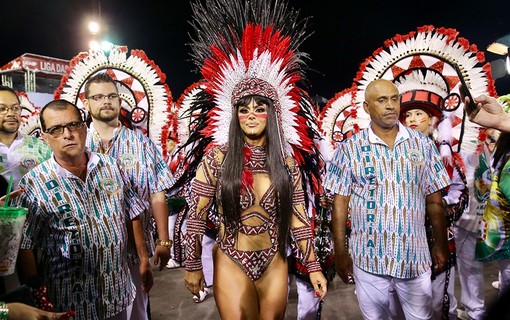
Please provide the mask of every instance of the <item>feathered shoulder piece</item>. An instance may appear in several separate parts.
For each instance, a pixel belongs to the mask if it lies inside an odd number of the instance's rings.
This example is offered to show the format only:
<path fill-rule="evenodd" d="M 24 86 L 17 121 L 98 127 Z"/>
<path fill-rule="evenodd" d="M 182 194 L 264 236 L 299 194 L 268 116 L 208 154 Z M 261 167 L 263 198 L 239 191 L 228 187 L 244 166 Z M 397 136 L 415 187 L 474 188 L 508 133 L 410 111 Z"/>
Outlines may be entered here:
<path fill-rule="evenodd" d="M 307 19 L 298 19 L 299 12 L 289 7 L 287 1 L 273 0 L 248 1 L 240 0 L 197 0 L 192 3 L 193 14 L 191 22 L 195 32 L 191 42 L 192 57 L 203 78 L 201 86 L 191 102 L 187 114 L 183 117 L 193 117 L 189 122 L 192 126 L 187 143 L 183 146 L 194 144 L 192 150 L 188 149 L 193 155 L 201 155 L 206 148 L 228 144 L 229 129 L 235 105 L 240 98 L 250 95 L 262 95 L 272 100 L 276 110 L 279 138 L 281 140 L 283 157 L 293 157 L 299 166 L 308 166 L 311 154 L 317 153 L 314 142 L 317 132 L 311 99 L 302 87 L 305 83 L 304 72 L 308 55 L 299 51 L 298 47 L 309 34 L 306 30 Z M 200 115 L 197 119 L 194 115 Z"/>
<path fill-rule="evenodd" d="M 178 189 L 188 182 L 195 176 L 196 170 L 204 152 L 206 147 L 210 144 L 211 138 L 204 138 L 202 134 L 195 129 L 198 127 L 197 122 L 203 123 L 204 114 L 203 110 L 211 107 L 209 100 L 209 96 L 204 92 L 205 86 L 204 81 L 200 81 L 194 83 L 187 87 L 176 102 L 177 114 L 177 127 L 176 125 L 177 145 L 176 150 L 171 156 L 171 166 L 175 176 L 178 180 L 174 187 Z"/>
<path fill-rule="evenodd" d="M 100 72 L 107 72 L 116 82 L 119 94 L 122 99 L 120 118 L 122 124 L 130 128 L 139 130 L 146 134 L 160 147 L 162 128 L 167 120 L 167 114 L 172 108 L 172 95 L 166 82 L 166 76 L 154 62 L 148 58 L 144 51 L 134 49 L 129 52 L 127 46 L 114 46 L 107 52 L 100 49 L 80 53 L 74 57 L 54 94 L 55 99 L 64 99 L 74 103 L 86 113 L 82 103 L 85 98 L 84 85 L 90 77 Z"/>
<path fill-rule="evenodd" d="M 384 46 L 375 50 L 361 65 L 354 82 L 356 86 L 353 103 L 362 104 L 366 87 L 372 81 L 378 79 L 390 80 L 396 84 L 402 97 L 402 107 L 415 106 L 418 102 L 422 107 L 440 118 L 438 129 L 438 139 L 441 144 L 446 145 L 455 152 L 461 151 L 474 152 L 480 149 L 481 141 L 484 136 L 483 128 L 469 121 L 463 109 L 459 91 L 460 87 L 460 77 L 464 77 L 473 96 L 485 94 L 495 97 L 496 93 L 489 63 L 485 63 L 484 53 L 466 39 L 460 36 L 457 30 L 449 28 L 437 28 L 433 26 L 427 25 L 405 35 L 396 35 L 392 38 L 385 41 Z M 458 66 L 461 74 L 457 73 L 455 66 Z"/>

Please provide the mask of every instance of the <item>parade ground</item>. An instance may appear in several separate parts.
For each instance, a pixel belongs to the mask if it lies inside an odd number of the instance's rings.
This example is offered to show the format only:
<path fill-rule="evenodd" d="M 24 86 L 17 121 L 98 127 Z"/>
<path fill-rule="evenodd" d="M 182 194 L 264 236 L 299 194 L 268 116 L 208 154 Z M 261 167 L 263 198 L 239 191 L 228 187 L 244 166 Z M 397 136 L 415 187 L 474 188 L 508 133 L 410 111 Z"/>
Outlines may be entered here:
<path fill-rule="evenodd" d="M 215 320 L 220 319 L 215 304 L 212 290 L 204 301 L 200 303 L 195 303 L 184 285 L 184 268 L 158 270 L 154 267 L 154 285 L 150 293 L 151 313 L 152 320 L 167 320 L 171 319 L 194 320 Z M 345 285 L 337 275 L 330 286 L 322 308 L 322 320 L 355 320 L 362 319 L 355 294 L 354 285 Z M 497 298 L 498 290 L 492 287 L 492 282 L 497 280 L 498 270 L 495 263 L 487 263 L 484 270 L 485 280 L 486 303 L 490 306 Z M 287 308 L 286 320 L 296 319 L 297 294 L 294 285 L 289 293 L 289 302 Z M 456 275 L 455 284 L 455 295 L 460 301 L 460 286 Z"/>

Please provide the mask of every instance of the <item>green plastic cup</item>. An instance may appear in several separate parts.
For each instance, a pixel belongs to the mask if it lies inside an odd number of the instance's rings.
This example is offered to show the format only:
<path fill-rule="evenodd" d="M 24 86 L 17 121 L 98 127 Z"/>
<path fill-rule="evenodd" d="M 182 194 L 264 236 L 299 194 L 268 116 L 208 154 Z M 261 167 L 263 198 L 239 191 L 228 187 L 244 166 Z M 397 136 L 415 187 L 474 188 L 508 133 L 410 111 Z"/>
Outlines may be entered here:
<path fill-rule="evenodd" d="M 4 276 L 13 274 L 15 270 L 17 257 L 20 245 L 23 227 L 28 209 L 20 207 L 8 207 L 0 206 L 0 276 Z"/>

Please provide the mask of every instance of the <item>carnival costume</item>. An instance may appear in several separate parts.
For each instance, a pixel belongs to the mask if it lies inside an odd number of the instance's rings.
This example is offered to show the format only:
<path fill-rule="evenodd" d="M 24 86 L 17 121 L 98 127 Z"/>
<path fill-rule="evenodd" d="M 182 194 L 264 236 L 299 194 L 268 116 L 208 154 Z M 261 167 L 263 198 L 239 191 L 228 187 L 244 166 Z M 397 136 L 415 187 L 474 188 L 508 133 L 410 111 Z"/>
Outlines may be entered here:
<path fill-rule="evenodd" d="M 66 71 L 66 75 L 62 77 L 61 83 L 54 93 L 54 98 L 67 100 L 78 106 L 84 114 L 84 119 L 87 119 L 87 113 L 83 102 L 86 98 L 84 85 L 89 78 L 104 71 L 115 81 L 121 101 L 121 108 L 119 118 L 123 126 L 141 132 L 146 135 L 157 145 L 161 152 L 161 140 L 162 128 L 169 117 L 173 117 L 175 113 L 172 102 L 172 94 L 166 82 L 166 76 L 155 62 L 149 59 L 143 50 L 133 49 L 129 52 L 127 46 L 113 46 L 108 52 L 98 49 L 93 49 L 87 52 L 81 52 L 72 59 Z"/>
<path fill-rule="evenodd" d="M 492 177 L 492 181 L 490 195 L 479 229 L 480 233 L 476 246 L 476 259 L 485 262 L 496 260 L 506 260 L 510 259 L 510 190 L 509 184 L 510 164 L 510 153 L 503 154 L 497 163 L 493 163 L 494 171 Z M 506 113 L 510 113 L 510 95 L 505 95 L 497 99 L 501 102 Z"/>
<path fill-rule="evenodd" d="M 498 164 L 495 164 L 495 170 L 493 174 L 493 179 L 490 196 L 483 218 L 481 226 L 481 237 L 477 243 L 476 250 L 476 256 L 477 260 L 488 262 L 488 261 L 510 259 L 510 238 L 509 234 L 510 226 L 510 208 L 508 175 L 510 171 L 510 157 L 507 153 Z M 503 180 L 504 184 L 500 182 Z"/>
<path fill-rule="evenodd" d="M 497 266 L 499 270 L 499 288 L 498 307 L 489 310 L 487 319 L 498 318 L 504 308 L 502 305 L 508 302 L 508 296 L 510 285 L 510 166 L 510 132 L 501 132 L 498 138 L 495 149 L 493 154 L 492 165 L 493 172 L 490 190 L 490 197 L 483 213 L 483 217 L 479 227 L 475 253 L 476 260 L 486 262 L 493 261 Z M 506 114 L 510 113 L 509 101 L 510 95 L 506 95 L 498 98 Z"/>
<path fill-rule="evenodd" d="M 447 204 L 447 216 L 450 229 L 465 211 L 469 204 L 469 191 L 466 182 L 466 169 L 462 155 L 478 154 L 482 152 L 486 135 L 484 129 L 468 120 L 463 110 L 460 92 L 459 77 L 465 77 L 473 97 L 482 94 L 495 95 L 494 83 L 491 77 L 489 64 L 481 65 L 484 61 L 484 54 L 464 38 L 458 37 L 459 33 L 453 29 L 424 26 L 406 35 L 397 35 L 385 42 L 383 48 L 378 48 L 361 65 L 352 87 L 341 92 L 328 102 L 321 116 L 321 128 L 331 148 L 335 149 L 337 142 L 341 142 L 369 125 L 369 118 L 363 109 L 364 93 L 368 84 L 377 79 L 384 79 L 394 82 L 401 96 L 401 114 L 405 114 L 405 110 L 419 108 L 436 117 L 439 123 L 433 137 L 439 149 L 450 178 L 457 177 L 458 184 L 442 191 Z M 449 229 L 448 236 L 451 255 L 445 268 L 446 274 L 443 311 L 447 314 L 449 300 L 447 292 L 449 271 L 455 263 L 455 249 L 453 232 Z M 462 74 L 456 74 L 455 65 L 459 66 Z M 429 234 L 429 245 L 434 237 Z"/>
<path fill-rule="evenodd" d="M 188 168 L 175 185 L 180 189 L 194 178 L 187 228 L 186 271 L 201 271 L 200 247 L 210 209 L 216 199 L 221 198 L 223 160 L 228 151 L 228 134 L 232 117 L 236 115 L 234 106 L 241 98 L 252 95 L 264 96 L 272 100 L 277 119 L 278 135 L 267 139 L 279 139 L 282 145 L 281 156 L 285 161 L 292 185 L 293 219 L 299 221 L 299 226 L 291 229 L 292 240 L 301 244 L 303 261 L 309 272 L 322 271 L 313 253 L 313 232 L 305 212 L 307 201 L 303 186 L 315 192 L 319 191 L 320 179 L 318 171 L 320 161 L 313 140 L 317 135 L 310 98 L 298 85 L 302 83 L 305 54 L 298 51 L 297 47 L 307 35 L 305 31 L 306 21 L 297 19 L 298 12 L 289 8 L 285 2 L 263 1 L 252 2 L 221 0 L 212 0 L 203 5 L 198 1 L 193 4 L 193 25 L 198 36 L 192 40 L 193 57 L 204 78 L 201 87 L 183 118 L 188 118 L 190 131 L 188 140 L 179 147 L 187 152 Z M 287 239 L 280 239 L 278 200 L 272 184 L 264 192 L 256 188 L 259 178 L 270 174 L 266 161 L 266 148 L 244 143 L 244 162 L 240 195 L 241 213 L 239 220 L 230 220 L 224 216 L 222 207 L 215 208 L 218 212 L 218 247 L 238 265 L 253 282 L 259 279 L 276 254 L 285 250 L 281 245 L 287 243 Z M 197 212 L 197 203 L 207 198 L 207 204 Z"/>

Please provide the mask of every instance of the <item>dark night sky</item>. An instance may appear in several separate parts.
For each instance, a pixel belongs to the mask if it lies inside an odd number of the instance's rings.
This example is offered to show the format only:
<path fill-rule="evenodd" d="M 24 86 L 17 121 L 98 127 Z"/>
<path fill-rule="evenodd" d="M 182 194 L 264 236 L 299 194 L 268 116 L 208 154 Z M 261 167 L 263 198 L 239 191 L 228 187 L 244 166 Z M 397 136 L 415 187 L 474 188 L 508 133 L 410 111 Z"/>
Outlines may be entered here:
<path fill-rule="evenodd" d="M 86 17 L 98 11 L 98 2 L 101 8 L 101 15 L 108 25 L 108 33 L 115 44 L 125 45 L 130 49 L 142 49 L 167 74 L 167 82 L 176 101 L 188 85 L 199 79 L 189 58 L 190 49 L 187 45 L 192 28 L 187 22 L 191 15 L 190 2 L 182 0 L 147 0 L 143 1 L 125 0 L 51 0 L 43 1 L 21 0 L 2 0 L 0 24 L 0 66 L 26 52 L 66 59 L 70 59 L 78 53 L 88 49 Z M 461 36 L 478 45 L 482 51 L 492 42 L 510 32 L 510 0 L 464 1 L 437 0 L 411 1 L 396 0 L 392 1 L 290 0 L 292 6 L 301 10 L 301 16 L 312 16 L 310 28 L 315 33 L 302 45 L 302 50 L 311 54 L 310 67 L 317 71 L 307 73 L 311 83 L 310 93 L 330 99 L 336 93 L 350 86 L 360 63 L 386 40 L 397 34 L 406 34 L 425 24 L 457 29 Z M 510 93 L 510 75 L 495 82 L 499 94 Z M 488 53 L 486 57 L 488 61 L 496 60 L 498 56 Z"/>

